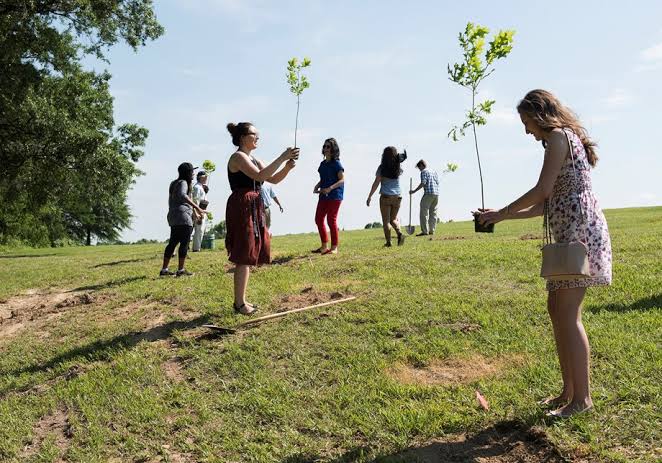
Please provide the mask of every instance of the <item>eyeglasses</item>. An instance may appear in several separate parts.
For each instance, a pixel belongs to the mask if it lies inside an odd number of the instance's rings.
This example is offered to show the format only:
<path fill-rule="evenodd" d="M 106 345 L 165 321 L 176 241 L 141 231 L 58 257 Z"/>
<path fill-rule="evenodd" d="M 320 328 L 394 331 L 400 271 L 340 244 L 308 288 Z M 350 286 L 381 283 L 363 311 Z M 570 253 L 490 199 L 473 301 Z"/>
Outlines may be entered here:
<path fill-rule="evenodd" d="M 326 148 L 331 149 L 332 149 L 332 146 L 330 145 L 325 145 L 327 144 L 323 145 L 323 149 L 328 149 Z"/>
<path fill-rule="evenodd" d="M 256 133 L 248 133 L 245 135 L 249 136 L 247 135 L 251 135 L 255 137 L 255 140 L 259 140 L 259 135 Z"/>

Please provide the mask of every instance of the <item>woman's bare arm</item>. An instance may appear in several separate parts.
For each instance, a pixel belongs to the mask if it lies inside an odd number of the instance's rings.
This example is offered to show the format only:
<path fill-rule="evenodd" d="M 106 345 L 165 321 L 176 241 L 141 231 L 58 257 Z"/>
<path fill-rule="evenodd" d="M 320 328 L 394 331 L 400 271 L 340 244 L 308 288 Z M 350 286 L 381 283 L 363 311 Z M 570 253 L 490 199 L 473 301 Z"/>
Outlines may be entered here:
<path fill-rule="evenodd" d="M 231 157 L 228 165 L 230 172 L 235 173 L 240 171 L 253 180 L 261 182 L 268 181 L 276 172 L 282 163 L 294 158 L 299 154 L 298 148 L 288 148 L 278 157 L 266 167 L 259 160 L 257 167 L 245 153 L 238 151 L 234 153 Z"/>

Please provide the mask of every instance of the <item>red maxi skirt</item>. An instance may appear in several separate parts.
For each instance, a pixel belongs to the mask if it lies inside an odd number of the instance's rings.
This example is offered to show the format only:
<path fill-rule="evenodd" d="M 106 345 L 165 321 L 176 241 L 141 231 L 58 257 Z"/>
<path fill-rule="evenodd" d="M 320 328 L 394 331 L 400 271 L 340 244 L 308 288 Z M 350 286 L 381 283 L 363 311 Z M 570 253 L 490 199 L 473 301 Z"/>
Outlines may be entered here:
<path fill-rule="evenodd" d="M 226 210 L 226 232 L 225 244 L 230 261 L 238 265 L 254 265 L 267 264 L 271 262 L 270 251 L 270 238 L 266 223 L 264 205 L 259 192 L 249 188 L 234 190 L 228 199 Z"/>

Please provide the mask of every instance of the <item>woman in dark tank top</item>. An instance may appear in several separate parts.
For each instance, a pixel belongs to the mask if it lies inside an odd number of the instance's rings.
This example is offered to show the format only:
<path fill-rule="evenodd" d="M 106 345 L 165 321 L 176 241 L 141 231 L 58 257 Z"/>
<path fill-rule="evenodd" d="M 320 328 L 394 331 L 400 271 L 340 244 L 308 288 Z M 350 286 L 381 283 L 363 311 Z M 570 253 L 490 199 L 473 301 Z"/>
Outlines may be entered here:
<path fill-rule="evenodd" d="M 235 172 L 231 172 L 228 168 L 228 177 L 230 186 L 232 191 L 235 191 L 244 188 L 251 188 L 256 189 L 260 187 L 263 182 L 257 182 L 249 177 L 241 171 Z"/>
<path fill-rule="evenodd" d="M 250 274 L 250 266 L 270 263 L 270 237 L 266 224 L 264 206 L 260 196 L 260 188 L 264 181 L 275 184 L 283 180 L 295 166 L 295 161 L 298 157 L 299 148 L 288 148 L 278 157 L 267 166 L 250 155 L 257 147 L 259 136 L 255 127 L 249 121 L 236 124 L 228 123 L 227 128 L 231 135 L 233 144 L 239 148 L 228 160 L 228 177 L 232 193 L 228 199 L 226 210 L 226 224 L 227 232 L 225 243 L 229 258 L 236 266 L 234 274 L 234 311 L 246 315 L 255 312 L 256 306 L 247 302 L 245 294 Z M 286 165 L 279 170 L 283 163 Z"/>

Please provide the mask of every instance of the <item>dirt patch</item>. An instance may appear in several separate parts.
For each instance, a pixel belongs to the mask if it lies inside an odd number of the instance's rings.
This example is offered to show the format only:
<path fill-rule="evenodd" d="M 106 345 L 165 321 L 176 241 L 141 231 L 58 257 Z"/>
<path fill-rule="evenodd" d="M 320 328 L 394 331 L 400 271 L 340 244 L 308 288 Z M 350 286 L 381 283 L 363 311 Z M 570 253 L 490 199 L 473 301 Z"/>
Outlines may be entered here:
<path fill-rule="evenodd" d="M 59 451 L 58 457 L 55 461 L 63 461 L 62 458 L 69 448 L 71 439 L 73 436 L 73 430 L 69 422 L 68 413 L 65 407 L 60 407 L 52 413 L 40 419 L 33 429 L 32 438 L 30 442 L 26 445 L 19 459 L 21 460 L 28 459 L 38 453 L 46 440 L 51 440 Z"/>
<path fill-rule="evenodd" d="M 464 236 L 442 236 L 437 239 L 439 240 L 463 240 L 468 239 Z M 432 238 L 431 239 L 432 241 Z"/>
<path fill-rule="evenodd" d="M 474 434 L 465 434 L 453 435 L 446 438 L 434 440 L 390 457 L 387 461 L 402 462 L 441 463 L 465 462 L 496 463 L 561 463 L 566 461 L 548 439 L 545 433 L 540 428 L 528 428 L 516 422 L 504 422 Z"/>
<path fill-rule="evenodd" d="M 327 302 L 349 296 L 351 294 L 344 294 L 338 291 L 328 292 L 317 291 L 313 286 L 304 288 L 299 294 L 292 294 L 284 296 L 281 299 L 277 304 L 278 308 L 275 312 L 280 312 L 322 303 Z"/>
<path fill-rule="evenodd" d="M 185 453 L 180 453 L 172 449 L 172 445 L 162 445 L 163 452 L 167 454 L 167 461 L 173 463 L 187 463 L 197 461 L 191 454 Z M 160 459 L 156 461 L 161 461 Z"/>
<path fill-rule="evenodd" d="M 430 320 L 427 325 L 433 326 L 437 326 L 443 328 L 449 329 L 457 332 L 468 333 L 480 330 L 481 326 L 477 324 L 465 322 L 453 322 L 447 323 Z"/>
<path fill-rule="evenodd" d="M 488 358 L 476 354 L 469 357 L 458 357 L 432 361 L 429 365 L 420 367 L 406 364 L 398 364 L 387 371 L 388 375 L 397 381 L 405 384 L 428 385 L 442 385 L 465 384 L 484 378 L 497 376 L 503 371 L 509 368 L 523 363 L 523 358 L 519 356 Z"/>
<path fill-rule="evenodd" d="M 13 297 L 0 304 L 0 339 L 11 337 L 27 328 L 47 322 L 59 317 L 68 310 L 77 306 L 97 302 L 97 298 L 90 293 L 72 291 L 60 289 L 51 291 L 30 290 L 21 295 Z"/>
<path fill-rule="evenodd" d="M 164 372 L 167 378 L 174 382 L 180 382 L 185 380 L 184 370 L 181 357 L 173 357 L 164 362 L 162 366 Z"/>
<path fill-rule="evenodd" d="M 543 238 L 543 236 L 541 235 L 529 233 L 522 235 L 518 238 L 521 240 L 542 240 Z"/>

